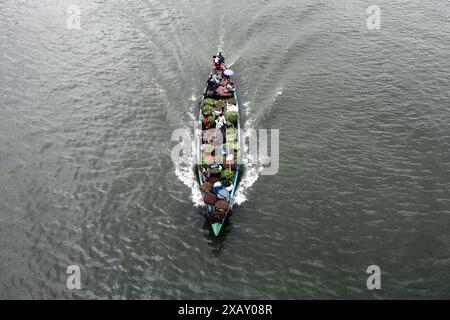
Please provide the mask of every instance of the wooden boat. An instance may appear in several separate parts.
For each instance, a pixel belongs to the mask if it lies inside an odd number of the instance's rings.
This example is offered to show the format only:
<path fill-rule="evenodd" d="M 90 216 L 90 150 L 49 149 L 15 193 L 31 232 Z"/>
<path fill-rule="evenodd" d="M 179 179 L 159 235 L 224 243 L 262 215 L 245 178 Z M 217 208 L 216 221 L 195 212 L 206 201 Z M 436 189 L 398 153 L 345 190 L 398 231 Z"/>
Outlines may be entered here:
<path fill-rule="evenodd" d="M 219 86 L 218 90 L 208 84 L 205 89 L 199 107 L 199 115 L 197 127 L 197 165 L 199 185 L 206 205 L 206 216 L 210 223 L 215 236 L 219 235 L 223 225 L 230 214 L 233 206 L 240 170 L 240 122 L 239 105 L 235 88 L 230 77 L 225 77 L 222 70 L 213 70 L 208 81 L 215 77 Z M 219 129 L 216 120 L 220 122 L 219 115 L 221 111 L 226 121 L 223 127 Z M 227 82 L 228 93 L 222 88 Z M 220 134 L 223 138 L 220 144 Z"/>

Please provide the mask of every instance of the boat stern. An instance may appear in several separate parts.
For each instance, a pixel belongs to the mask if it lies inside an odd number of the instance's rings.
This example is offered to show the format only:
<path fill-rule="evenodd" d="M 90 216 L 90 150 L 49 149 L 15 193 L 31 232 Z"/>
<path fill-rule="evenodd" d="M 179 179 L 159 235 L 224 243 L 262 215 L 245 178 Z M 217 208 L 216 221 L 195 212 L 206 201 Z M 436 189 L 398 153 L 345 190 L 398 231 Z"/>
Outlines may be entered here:
<path fill-rule="evenodd" d="M 222 224 L 220 223 L 215 223 L 211 224 L 214 234 L 217 237 L 218 236 L 222 227 Z"/>

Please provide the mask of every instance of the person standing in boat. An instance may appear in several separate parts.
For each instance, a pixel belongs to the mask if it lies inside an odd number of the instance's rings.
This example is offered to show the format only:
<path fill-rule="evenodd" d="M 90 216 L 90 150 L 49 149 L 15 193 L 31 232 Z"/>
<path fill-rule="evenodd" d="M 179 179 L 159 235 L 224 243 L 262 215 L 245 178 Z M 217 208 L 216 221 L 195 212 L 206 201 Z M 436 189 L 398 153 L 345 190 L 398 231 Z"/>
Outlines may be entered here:
<path fill-rule="evenodd" d="M 223 114 L 222 114 L 218 117 L 219 118 L 215 120 L 216 124 L 216 129 L 222 129 L 225 125 L 226 124 L 226 120 Z"/>
<path fill-rule="evenodd" d="M 224 67 L 225 65 L 225 57 L 221 54 L 223 53 L 219 52 L 218 57 L 220 65 L 220 66 Z"/>
<path fill-rule="evenodd" d="M 215 55 L 213 55 L 213 66 L 214 70 L 220 70 L 221 68 L 220 63 L 220 59 Z"/>

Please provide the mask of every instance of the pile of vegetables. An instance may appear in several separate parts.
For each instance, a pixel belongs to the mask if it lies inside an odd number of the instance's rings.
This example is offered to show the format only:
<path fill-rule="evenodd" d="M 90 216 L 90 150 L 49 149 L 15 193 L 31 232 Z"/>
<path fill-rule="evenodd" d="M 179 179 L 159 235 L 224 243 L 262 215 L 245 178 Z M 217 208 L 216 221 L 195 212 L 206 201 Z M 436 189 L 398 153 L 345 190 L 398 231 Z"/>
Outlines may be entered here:
<path fill-rule="evenodd" d="M 227 168 L 221 172 L 221 179 L 224 180 L 225 180 L 231 183 L 233 180 L 235 175 L 233 171 L 228 168 Z"/>
<path fill-rule="evenodd" d="M 208 116 L 210 126 L 214 125 L 216 119 L 218 114 L 222 111 L 226 104 L 226 101 L 222 99 L 218 100 L 213 99 L 209 98 L 203 99 L 202 108 L 202 112 L 203 116 Z M 238 116 L 239 118 L 238 112 L 233 111 L 229 111 L 225 113 L 226 124 L 228 128 L 237 128 Z"/>
<path fill-rule="evenodd" d="M 216 102 L 214 108 L 217 110 L 221 110 L 225 107 L 226 103 L 225 100 L 215 100 Z"/>
<path fill-rule="evenodd" d="M 202 111 L 205 112 L 205 109 L 213 111 L 215 110 L 218 111 L 222 111 L 222 108 L 225 107 L 226 103 L 225 100 L 217 100 L 209 98 L 205 98 L 202 105 Z"/>
<path fill-rule="evenodd" d="M 233 111 L 230 111 L 225 113 L 225 116 L 227 127 L 237 127 L 238 115 L 238 113 Z"/>
<path fill-rule="evenodd" d="M 213 110 L 212 106 L 208 105 L 203 105 L 202 108 L 202 114 L 205 115 L 209 115 L 213 114 Z"/>
<path fill-rule="evenodd" d="M 210 126 L 213 126 L 215 124 L 216 116 L 216 115 L 213 110 L 211 106 L 207 105 L 206 105 L 202 107 L 202 111 L 203 117 L 208 117 L 208 122 Z"/>
<path fill-rule="evenodd" d="M 235 144 L 233 143 L 237 142 L 237 138 L 238 138 L 236 133 L 236 129 L 232 128 L 228 128 L 226 134 L 226 143 L 229 144 Z"/>

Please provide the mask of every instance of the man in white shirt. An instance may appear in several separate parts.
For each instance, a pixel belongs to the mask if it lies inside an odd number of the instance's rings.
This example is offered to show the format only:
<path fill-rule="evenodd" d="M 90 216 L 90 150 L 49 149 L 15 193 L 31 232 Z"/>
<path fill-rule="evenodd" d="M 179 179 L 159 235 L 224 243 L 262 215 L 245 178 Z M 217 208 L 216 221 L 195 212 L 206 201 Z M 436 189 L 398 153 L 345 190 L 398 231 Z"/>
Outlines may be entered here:
<path fill-rule="evenodd" d="M 220 129 L 226 124 L 226 120 L 223 114 L 222 114 L 218 117 L 219 118 L 215 120 L 216 124 L 216 129 Z"/>

